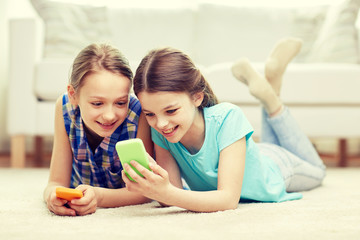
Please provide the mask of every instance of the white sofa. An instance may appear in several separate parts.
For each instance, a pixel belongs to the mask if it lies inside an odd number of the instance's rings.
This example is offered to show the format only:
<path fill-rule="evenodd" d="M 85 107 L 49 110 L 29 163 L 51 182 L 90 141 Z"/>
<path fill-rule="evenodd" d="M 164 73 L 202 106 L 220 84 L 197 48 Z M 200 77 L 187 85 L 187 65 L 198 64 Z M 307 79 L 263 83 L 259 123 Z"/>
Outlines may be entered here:
<path fill-rule="evenodd" d="M 327 137 L 343 139 L 360 137 L 360 53 L 359 28 L 355 28 L 358 21 L 360 0 L 344 1 L 336 6 L 327 6 L 292 8 L 270 8 L 224 5 L 203 1 L 195 1 L 191 4 L 183 4 L 151 6 L 131 6 L 125 7 L 78 5 L 68 3 L 45 0 L 30 0 L 41 17 L 10 20 L 10 69 L 7 130 L 11 137 L 11 159 L 13 167 L 25 167 L 25 140 L 28 136 L 53 136 L 54 110 L 54 100 L 65 91 L 71 64 L 78 51 L 91 42 L 107 42 L 116 46 L 127 56 L 134 70 L 142 57 L 152 48 L 162 46 L 171 46 L 181 49 L 189 54 L 200 67 L 221 101 L 230 101 L 242 107 L 255 128 L 255 135 L 260 136 L 260 112 L 258 104 L 245 87 L 234 78 L 230 71 L 231 64 L 240 57 L 248 57 L 261 72 L 263 68 L 263 63 L 276 41 L 283 37 L 294 36 L 302 38 L 304 42 L 302 51 L 288 67 L 285 77 L 282 95 L 284 102 L 289 105 L 304 131 L 312 138 Z"/>

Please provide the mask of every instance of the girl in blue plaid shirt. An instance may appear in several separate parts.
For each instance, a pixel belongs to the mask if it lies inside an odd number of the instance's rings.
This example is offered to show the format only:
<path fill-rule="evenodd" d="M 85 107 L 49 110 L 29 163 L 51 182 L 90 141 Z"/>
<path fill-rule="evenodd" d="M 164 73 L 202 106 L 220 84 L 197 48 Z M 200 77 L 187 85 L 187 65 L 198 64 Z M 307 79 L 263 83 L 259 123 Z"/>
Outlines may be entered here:
<path fill-rule="evenodd" d="M 94 213 L 97 207 L 115 207 L 148 202 L 150 200 L 139 194 L 130 192 L 125 188 L 121 175 L 122 167 L 115 149 L 116 142 L 127 139 L 137 137 L 142 139 L 149 154 L 152 155 L 153 150 L 149 127 L 141 111 L 140 103 L 135 97 L 130 95 L 133 75 L 127 60 L 117 49 L 105 44 L 92 44 L 83 49 L 74 60 L 70 81 L 66 92 L 56 101 L 54 143 L 51 161 L 49 181 L 44 193 L 44 198 L 49 210 L 59 215 L 84 215 Z M 56 197 L 56 187 L 66 187 L 77 188 L 83 192 L 84 197 L 70 201 Z"/>

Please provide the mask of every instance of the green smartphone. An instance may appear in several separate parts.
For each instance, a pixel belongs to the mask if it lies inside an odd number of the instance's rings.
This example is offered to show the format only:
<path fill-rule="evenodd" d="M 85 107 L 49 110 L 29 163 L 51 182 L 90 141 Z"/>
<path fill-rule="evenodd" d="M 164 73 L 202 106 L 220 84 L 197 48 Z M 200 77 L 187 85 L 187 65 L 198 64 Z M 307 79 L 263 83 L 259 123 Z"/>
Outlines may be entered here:
<path fill-rule="evenodd" d="M 134 139 L 125 140 L 117 142 L 115 147 L 119 157 L 121 163 L 123 166 L 126 162 L 127 163 L 131 166 L 136 173 L 142 177 L 144 177 L 137 169 L 133 167 L 130 163 L 131 159 L 136 161 L 144 167 L 151 171 L 146 151 L 143 143 L 141 139 L 137 138 Z M 135 182 L 135 180 L 127 173 L 125 169 L 124 170 L 124 171 L 127 176 L 130 180 Z"/>

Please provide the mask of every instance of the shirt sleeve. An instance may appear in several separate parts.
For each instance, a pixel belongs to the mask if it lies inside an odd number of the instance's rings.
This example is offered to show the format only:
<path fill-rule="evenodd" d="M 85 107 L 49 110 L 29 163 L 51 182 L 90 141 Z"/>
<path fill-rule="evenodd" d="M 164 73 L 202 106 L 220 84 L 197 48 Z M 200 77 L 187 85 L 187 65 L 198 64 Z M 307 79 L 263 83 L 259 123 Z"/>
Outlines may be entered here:
<path fill-rule="evenodd" d="M 219 145 L 219 149 L 220 151 L 237 141 L 244 137 L 248 140 L 253 133 L 253 128 L 241 109 L 236 106 L 229 110 L 220 123 L 217 138 Z"/>

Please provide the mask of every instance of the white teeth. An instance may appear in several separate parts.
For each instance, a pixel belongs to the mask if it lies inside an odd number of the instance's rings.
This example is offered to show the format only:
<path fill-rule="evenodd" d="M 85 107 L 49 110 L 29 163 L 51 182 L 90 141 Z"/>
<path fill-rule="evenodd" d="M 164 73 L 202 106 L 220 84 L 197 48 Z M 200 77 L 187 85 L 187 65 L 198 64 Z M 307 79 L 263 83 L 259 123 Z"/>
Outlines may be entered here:
<path fill-rule="evenodd" d="M 163 132 L 167 134 L 173 131 L 175 129 L 173 128 L 169 129 L 164 131 Z"/>

